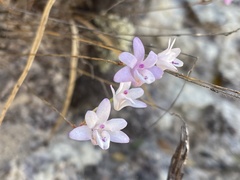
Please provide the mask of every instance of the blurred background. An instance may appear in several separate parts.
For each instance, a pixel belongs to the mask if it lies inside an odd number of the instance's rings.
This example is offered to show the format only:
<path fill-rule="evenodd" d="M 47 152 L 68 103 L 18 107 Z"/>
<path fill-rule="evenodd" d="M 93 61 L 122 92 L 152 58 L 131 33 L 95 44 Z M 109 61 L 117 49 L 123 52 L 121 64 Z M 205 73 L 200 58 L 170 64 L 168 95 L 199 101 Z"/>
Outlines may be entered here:
<path fill-rule="evenodd" d="M 125 118 L 129 123 L 125 131 L 132 140 L 127 144 L 117 144 L 111 143 L 110 149 L 106 151 L 94 146 L 89 142 L 79 142 L 68 139 L 68 134 L 72 127 L 60 118 L 58 112 L 54 108 L 63 113 L 69 121 L 77 125 L 82 122 L 86 111 L 94 109 L 103 98 L 112 96 L 109 85 L 113 84 L 113 76 L 120 67 L 113 63 L 108 63 L 104 60 L 111 60 L 118 63 L 118 54 L 123 51 L 132 52 L 132 40 L 136 35 L 143 41 L 147 53 L 151 50 L 158 53 L 167 48 L 169 38 L 178 37 L 174 46 L 182 49 L 182 53 L 179 57 L 185 64 L 178 72 L 186 75 L 193 68 L 191 76 L 197 79 L 235 90 L 240 90 L 240 41 L 238 29 L 240 25 L 240 1 L 234 0 L 232 4 L 227 6 L 222 0 L 209 1 L 203 0 L 117 0 L 72 0 L 68 1 L 58 0 L 53 6 L 40 47 L 27 77 L 5 117 L 0 129 L 0 179 L 7 180 L 111 180 L 163 180 L 167 178 L 170 162 L 180 138 L 182 122 L 179 118 L 155 107 L 149 106 L 145 109 L 126 108 L 119 112 L 112 111 L 111 118 L 118 117 Z M 190 149 L 186 163 L 183 170 L 185 180 L 225 180 L 238 180 L 240 176 L 240 99 L 221 94 L 191 83 L 184 84 L 184 80 L 169 74 L 165 73 L 162 79 L 157 81 L 150 85 L 143 86 L 145 93 L 144 99 L 179 115 L 186 121 L 189 132 L 189 141 Z M 45 6 L 47 1 L 25 0 L 1 0 L 0 8 L 0 110 L 2 110 L 5 102 L 24 68 Z M 72 54 L 75 46 L 79 57 L 73 66 Z M 73 33 L 78 40 L 78 45 L 74 44 Z M 76 75 L 76 79 L 71 83 L 72 73 Z M 69 94 L 69 87 L 73 88 L 73 92 Z M 104 59 L 95 61 L 91 58 L 99 58 Z"/>

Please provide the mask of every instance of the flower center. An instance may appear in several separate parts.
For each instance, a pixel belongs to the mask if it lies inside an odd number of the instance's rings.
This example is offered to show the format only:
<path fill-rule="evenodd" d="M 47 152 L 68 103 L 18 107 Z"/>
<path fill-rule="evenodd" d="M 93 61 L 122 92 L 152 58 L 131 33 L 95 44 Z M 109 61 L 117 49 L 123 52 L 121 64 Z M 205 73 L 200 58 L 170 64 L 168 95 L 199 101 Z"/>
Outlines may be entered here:
<path fill-rule="evenodd" d="M 146 76 L 144 76 L 144 79 L 147 80 L 149 78 Z"/>
<path fill-rule="evenodd" d="M 104 126 L 106 125 L 103 124 L 99 125 L 100 130 L 101 129 L 104 129 L 106 127 Z"/>
<path fill-rule="evenodd" d="M 122 92 L 126 95 L 128 94 L 128 90 L 124 90 L 126 91 Z"/>
<path fill-rule="evenodd" d="M 140 64 L 139 67 L 139 68 L 143 69 L 141 68 L 144 68 L 144 64 Z"/>

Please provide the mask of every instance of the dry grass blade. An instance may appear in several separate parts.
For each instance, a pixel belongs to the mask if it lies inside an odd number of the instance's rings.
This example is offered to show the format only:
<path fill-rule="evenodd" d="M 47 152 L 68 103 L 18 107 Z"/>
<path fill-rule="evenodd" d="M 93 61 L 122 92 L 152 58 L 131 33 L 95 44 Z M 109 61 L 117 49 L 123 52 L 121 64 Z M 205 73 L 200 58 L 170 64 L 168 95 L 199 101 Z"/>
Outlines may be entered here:
<path fill-rule="evenodd" d="M 112 51 L 116 53 L 116 55 L 120 54 L 122 51 L 113 46 L 105 45 L 101 42 L 98 41 L 88 40 L 86 38 L 82 38 L 78 37 L 78 39 L 79 41 L 84 43 L 93 45 L 99 47 Z M 68 36 L 66 35 L 51 31 L 47 31 L 46 30 L 45 35 L 47 35 L 55 37 L 61 37 L 68 38 Z"/>
<path fill-rule="evenodd" d="M 73 57 L 80 58 L 92 61 L 100 61 L 113 64 L 116 65 L 123 66 L 123 63 L 114 61 L 114 60 L 100 58 L 87 56 L 81 55 L 77 55 L 79 56 L 75 56 Z M 43 56 L 47 57 L 45 56 L 54 57 L 64 57 L 69 58 L 67 57 L 72 57 L 72 55 L 66 54 L 36 54 L 36 56 Z M 25 56 L 25 54 L 20 54 L 23 56 Z"/>
<path fill-rule="evenodd" d="M 72 97 L 73 92 L 74 90 L 77 74 L 78 59 L 79 58 L 75 57 L 79 55 L 79 52 L 78 29 L 74 21 L 72 20 L 71 19 L 71 23 L 72 39 L 72 48 L 70 64 L 70 68 L 69 75 L 70 77 L 68 85 L 67 93 L 62 111 L 61 112 L 62 116 L 60 116 L 59 117 L 56 122 L 54 127 L 52 129 L 51 135 L 53 135 L 62 123 L 63 121 L 62 115 L 63 116 L 65 117 L 67 113 Z"/>
<path fill-rule="evenodd" d="M 189 139 L 188 130 L 186 125 L 185 122 L 181 129 L 181 135 L 179 144 L 171 160 L 171 164 L 169 168 L 168 176 L 167 180 L 181 180 L 183 176 L 183 171 L 182 173 L 183 166 L 186 160 L 189 149 Z"/>
<path fill-rule="evenodd" d="M 55 2 L 55 0 L 49 0 L 46 5 L 42 16 L 41 19 L 36 35 L 31 48 L 29 57 L 28 58 L 27 63 L 21 75 L 15 85 L 4 106 L 2 112 L 0 116 L 0 125 L 1 125 L 4 118 L 16 95 L 18 91 L 25 79 L 29 71 L 30 70 L 36 54 L 40 45 L 42 38 L 44 34 L 45 29 L 48 19 L 50 11 L 52 7 Z"/>

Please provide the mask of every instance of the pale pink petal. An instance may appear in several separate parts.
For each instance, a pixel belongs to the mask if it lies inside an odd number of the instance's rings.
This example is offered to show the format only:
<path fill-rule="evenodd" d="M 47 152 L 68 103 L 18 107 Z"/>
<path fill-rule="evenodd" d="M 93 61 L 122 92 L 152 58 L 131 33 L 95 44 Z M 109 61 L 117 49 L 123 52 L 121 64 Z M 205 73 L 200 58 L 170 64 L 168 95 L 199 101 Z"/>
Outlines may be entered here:
<path fill-rule="evenodd" d="M 99 135 L 97 130 L 92 130 L 92 134 L 91 141 L 93 145 L 98 145 L 97 139 L 97 135 L 98 137 Z"/>
<path fill-rule="evenodd" d="M 183 62 L 181 60 L 177 59 L 176 59 L 171 63 L 175 66 L 178 67 L 182 67 L 183 66 Z"/>
<path fill-rule="evenodd" d="M 144 90 L 141 88 L 133 88 L 129 90 L 127 96 L 127 97 L 132 99 L 136 99 L 140 97 L 144 94 Z"/>
<path fill-rule="evenodd" d="M 125 101 L 121 104 L 120 109 L 120 110 L 125 107 L 130 106 L 128 107 L 141 108 L 146 108 L 147 106 L 144 102 L 137 100 L 133 100 L 131 101 Z"/>
<path fill-rule="evenodd" d="M 121 107 L 119 102 L 114 101 L 114 105 L 113 106 L 116 111 L 119 111 L 123 108 Z"/>
<path fill-rule="evenodd" d="M 145 50 L 141 40 L 137 37 L 136 36 L 133 40 L 133 46 L 134 56 L 136 57 L 137 61 L 143 61 L 145 54 Z"/>
<path fill-rule="evenodd" d="M 103 123 L 107 121 L 110 114 L 111 106 L 109 99 L 106 98 L 102 100 L 97 109 L 96 113 L 98 117 L 98 122 L 96 123 L 100 124 L 98 123 Z"/>
<path fill-rule="evenodd" d="M 122 99 L 118 99 L 115 95 L 113 98 L 113 106 L 116 111 L 118 111 L 122 108 L 120 106 L 121 100 Z"/>
<path fill-rule="evenodd" d="M 127 66 L 126 66 L 122 68 L 114 75 L 114 81 L 118 83 L 123 82 L 131 82 L 129 81 L 133 82 L 134 80 L 133 78 L 130 70 L 132 70 Z"/>
<path fill-rule="evenodd" d="M 176 57 L 174 52 L 169 52 L 165 58 L 166 59 L 162 59 L 165 61 L 171 63 Z"/>
<path fill-rule="evenodd" d="M 127 124 L 126 120 L 125 120 L 121 118 L 115 118 L 113 119 L 112 119 L 106 122 L 105 125 L 106 125 L 105 129 L 109 131 L 119 131 L 127 126 Z"/>
<path fill-rule="evenodd" d="M 157 57 L 158 55 L 158 60 L 162 59 L 160 60 L 162 60 L 166 59 L 167 53 L 168 52 L 170 51 L 168 50 L 164 50 L 164 51 L 158 54 Z"/>
<path fill-rule="evenodd" d="M 120 111 L 122 109 L 127 106 L 131 106 L 132 104 L 132 102 L 128 100 L 125 100 L 120 103 L 116 103 L 116 106 L 115 104 L 114 108 L 116 111 Z"/>
<path fill-rule="evenodd" d="M 164 70 L 168 69 L 173 71 L 177 71 L 177 69 L 172 63 L 164 61 L 165 60 L 158 60 L 156 66 L 157 64 L 157 68 L 158 67 L 164 71 Z"/>
<path fill-rule="evenodd" d="M 71 132 L 70 130 L 69 137 L 70 138 L 74 140 L 82 141 L 86 141 L 91 139 L 91 130 L 88 126 L 84 125 L 82 126 L 81 126 L 74 128 Z"/>
<path fill-rule="evenodd" d="M 137 61 L 136 57 L 130 53 L 126 52 L 124 52 L 120 54 L 119 57 L 120 61 L 122 62 L 131 68 L 132 68 L 136 65 Z"/>
<path fill-rule="evenodd" d="M 147 57 L 143 62 L 144 66 L 144 68 L 149 68 L 155 65 L 157 61 L 158 56 L 152 51 L 151 51 Z"/>
<path fill-rule="evenodd" d="M 135 80 L 136 81 L 132 82 L 132 86 L 135 87 L 140 87 L 143 83 L 144 85 L 144 82 Z"/>
<path fill-rule="evenodd" d="M 110 144 L 110 136 L 108 132 L 104 131 L 100 134 L 98 133 L 100 132 L 96 132 L 96 140 L 98 144 L 101 148 L 105 150 L 109 148 Z"/>
<path fill-rule="evenodd" d="M 118 99 L 116 95 L 115 91 L 112 86 L 111 84 L 110 88 L 111 86 L 112 95 L 113 93 L 113 105 L 115 110 L 119 109 L 118 108 L 118 104 L 119 105 Z"/>
<path fill-rule="evenodd" d="M 95 138 L 96 138 L 97 145 L 99 145 L 103 150 L 103 143 L 102 138 L 97 130 L 96 129 L 93 133 Z"/>
<path fill-rule="evenodd" d="M 161 60 L 171 62 L 179 55 L 181 51 L 180 48 L 173 48 L 175 49 L 167 50 L 166 50 L 162 52 L 157 55 L 158 56 L 158 60 Z"/>
<path fill-rule="evenodd" d="M 133 99 L 130 97 L 125 96 L 125 101 L 123 102 L 128 101 L 132 103 L 134 103 Z"/>
<path fill-rule="evenodd" d="M 131 106 L 135 108 L 145 108 L 148 106 L 143 102 L 138 100 L 134 100 L 134 102 Z"/>
<path fill-rule="evenodd" d="M 155 78 L 155 79 L 159 79 L 162 78 L 163 72 L 163 70 L 156 66 L 154 66 L 150 68 L 147 70 L 151 71 Z"/>
<path fill-rule="evenodd" d="M 130 139 L 129 138 L 124 132 L 120 131 L 116 131 L 112 132 L 109 132 L 110 136 L 110 141 L 117 143 L 128 143 Z"/>
<path fill-rule="evenodd" d="M 85 116 L 85 120 L 88 127 L 92 129 L 96 124 L 98 121 L 98 117 L 94 111 L 87 111 L 86 115 Z"/>
<path fill-rule="evenodd" d="M 124 91 L 129 89 L 131 85 L 131 82 L 124 82 L 120 83 L 119 87 L 116 93 L 117 94 L 122 93 Z"/>
<path fill-rule="evenodd" d="M 133 84 L 133 86 L 137 87 L 143 85 L 141 84 L 145 83 L 145 79 L 144 78 L 138 71 L 139 70 L 135 70 L 134 72 L 134 76 L 135 82 L 131 83 Z"/>
<path fill-rule="evenodd" d="M 143 77 L 145 81 L 145 83 L 150 84 L 155 81 L 155 78 L 151 71 L 150 71 L 146 69 L 145 69 L 140 72 Z"/>
<path fill-rule="evenodd" d="M 176 58 L 181 52 L 181 49 L 179 48 L 174 48 L 170 50 L 172 51 L 170 52 L 173 52 Z"/>
<path fill-rule="evenodd" d="M 110 87 L 114 98 L 115 95 L 116 97 L 116 94 L 114 89 L 111 84 Z"/>

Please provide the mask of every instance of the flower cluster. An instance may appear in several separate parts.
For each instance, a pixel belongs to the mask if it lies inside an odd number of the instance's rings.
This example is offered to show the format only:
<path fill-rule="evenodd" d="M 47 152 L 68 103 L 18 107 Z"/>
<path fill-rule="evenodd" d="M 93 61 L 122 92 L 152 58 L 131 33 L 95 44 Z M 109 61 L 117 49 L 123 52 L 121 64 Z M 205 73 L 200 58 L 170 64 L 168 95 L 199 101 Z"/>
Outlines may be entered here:
<path fill-rule="evenodd" d="M 147 104 L 137 99 L 143 96 L 144 92 L 140 86 L 144 84 L 150 84 L 162 77 L 165 70 L 168 69 L 173 71 L 177 71 L 177 67 L 183 66 L 183 62 L 177 58 L 181 51 L 179 48 L 172 48 L 175 42 L 175 38 L 171 44 L 171 40 L 169 40 L 168 48 L 162 52 L 157 54 L 152 51 L 151 50 L 145 59 L 145 49 L 141 41 L 137 36 L 133 40 L 133 54 L 126 52 L 122 52 L 119 56 L 119 60 L 125 64 L 126 66 L 120 69 L 113 78 L 115 82 L 120 83 L 119 87 L 116 91 L 112 86 L 110 86 L 113 96 L 113 106 L 116 111 L 119 111 L 125 107 L 130 106 L 136 108 L 146 108 Z M 103 149 L 108 149 L 110 146 L 110 142 L 121 143 L 129 143 L 129 137 L 121 130 L 127 126 L 127 120 L 120 118 L 116 118 L 108 120 L 111 109 L 110 99 L 104 98 L 95 111 L 87 111 L 85 118 L 85 122 L 80 126 L 75 128 L 69 133 L 69 137 L 74 140 L 83 141 L 91 140 L 92 144 L 98 145 Z M 130 88 L 132 84 L 134 88 Z"/>
<path fill-rule="evenodd" d="M 144 61 L 145 51 L 144 46 L 139 38 L 135 37 L 133 40 L 133 50 L 134 54 L 126 52 L 121 53 L 119 56 L 120 61 L 127 65 L 121 69 L 116 73 L 114 77 L 114 81 L 119 83 L 124 82 L 131 82 L 133 86 L 138 87 L 145 83 L 150 84 L 156 80 L 162 78 L 164 70 L 168 69 L 173 71 L 177 71 L 177 67 L 183 66 L 183 62 L 176 58 L 180 54 L 181 50 L 177 48 L 172 49 L 175 39 L 173 41 L 169 40 L 168 48 L 159 54 L 155 54 L 152 50 Z"/>

